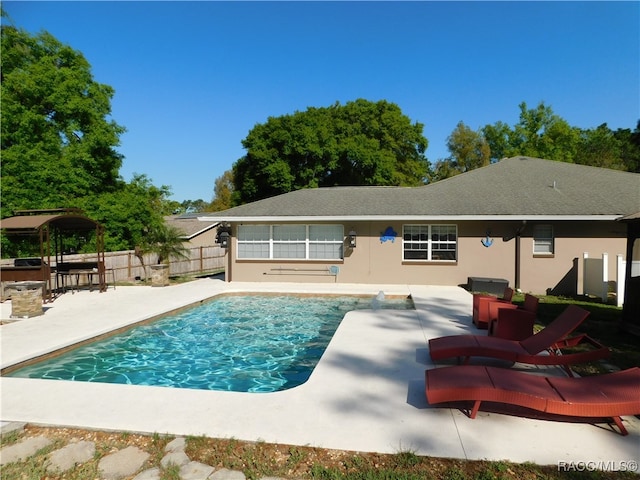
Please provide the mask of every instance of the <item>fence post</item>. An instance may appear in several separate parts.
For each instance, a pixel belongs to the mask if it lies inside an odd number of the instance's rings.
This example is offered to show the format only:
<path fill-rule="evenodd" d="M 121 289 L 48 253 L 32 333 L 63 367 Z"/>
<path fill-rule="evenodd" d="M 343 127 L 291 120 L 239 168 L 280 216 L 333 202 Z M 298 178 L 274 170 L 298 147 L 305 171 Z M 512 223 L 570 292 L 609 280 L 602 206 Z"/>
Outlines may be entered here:
<path fill-rule="evenodd" d="M 582 271 L 580 275 L 578 275 L 578 280 L 577 293 L 580 295 L 584 295 L 588 292 L 586 292 L 585 282 L 586 284 L 587 266 L 588 252 L 583 252 Z"/>
<path fill-rule="evenodd" d="M 623 254 L 616 254 L 616 301 L 618 307 L 622 307 L 624 302 L 624 296 L 626 276 L 626 263 L 623 259 Z"/>
<path fill-rule="evenodd" d="M 601 296 L 603 303 L 607 303 L 608 299 L 608 253 L 603 253 L 602 256 L 602 296 Z"/>

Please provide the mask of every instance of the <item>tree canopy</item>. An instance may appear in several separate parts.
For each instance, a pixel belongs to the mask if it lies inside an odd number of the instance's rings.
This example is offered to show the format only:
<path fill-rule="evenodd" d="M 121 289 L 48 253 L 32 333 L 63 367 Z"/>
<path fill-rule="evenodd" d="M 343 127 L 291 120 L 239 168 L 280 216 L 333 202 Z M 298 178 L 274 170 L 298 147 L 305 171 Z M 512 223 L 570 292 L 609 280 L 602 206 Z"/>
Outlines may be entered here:
<path fill-rule="evenodd" d="M 171 213 L 172 203 L 168 201 L 169 187 L 155 187 L 146 175 L 135 175 L 129 184 L 118 175 L 124 157 L 116 151 L 123 128 L 111 119 L 111 100 L 115 92 L 111 87 L 95 81 L 88 62 L 81 53 L 62 43 L 45 31 L 34 36 L 10 24 L 3 24 L 1 30 L 1 106 L 2 112 L 1 135 L 2 161 L 0 168 L 2 183 L 2 218 L 11 216 L 15 210 L 77 207 L 105 226 L 105 245 L 107 250 L 131 249 L 141 242 L 149 228 L 161 224 L 163 215 Z M 2 256 L 29 254 L 24 247 L 2 236 Z"/>
<path fill-rule="evenodd" d="M 109 251 L 128 250 L 145 243 L 150 230 L 158 229 L 164 222 L 164 216 L 170 214 L 171 202 L 166 201 L 170 191 L 168 186 L 156 187 L 146 175 L 136 174 L 130 182 L 124 184 L 118 190 L 80 199 L 76 202 L 91 218 L 105 225 L 105 249 Z"/>
<path fill-rule="evenodd" d="M 112 88 L 93 80 L 89 64 L 82 54 L 63 44 L 46 32 L 33 36 L 12 26 L 2 25 L 1 89 L 2 125 L 2 166 L 3 192 L 2 212 L 4 217 L 15 208 L 51 208 L 74 203 L 77 198 L 116 190 L 120 185 L 119 169 L 122 163 L 122 156 L 115 149 L 125 129 L 108 118 L 111 112 L 110 102 L 114 92 Z"/>
<path fill-rule="evenodd" d="M 482 132 L 490 147 L 492 161 L 496 161 L 502 158 L 520 155 L 562 161 L 574 162 L 576 156 L 577 146 L 580 136 L 580 130 L 570 126 L 565 120 L 553 113 L 552 108 L 541 102 L 536 108 L 528 109 L 526 103 L 522 102 L 519 106 L 520 110 L 519 122 L 512 128 L 500 121 L 493 125 L 488 125 L 483 128 Z"/>
<path fill-rule="evenodd" d="M 214 189 L 214 197 L 211 203 L 206 207 L 210 211 L 220 211 L 228 209 L 232 206 L 233 182 L 233 174 L 231 170 L 227 170 L 223 174 L 215 180 Z"/>
<path fill-rule="evenodd" d="M 384 101 L 373 102 L 360 99 L 343 105 L 338 102 L 327 108 L 309 108 L 305 111 L 278 117 L 269 117 L 266 123 L 256 125 L 241 143 L 248 152 L 233 165 L 233 204 L 241 204 L 303 188 L 344 185 L 387 185 L 410 186 L 423 184 L 428 175 L 429 164 L 424 154 L 428 143 L 422 133 L 423 124 L 411 122 L 395 104 Z"/>
<path fill-rule="evenodd" d="M 452 133 L 448 138 L 447 143 L 448 150 L 452 154 L 448 158 L 436 162 L 432 181 L 445 178 L 490 164 L 490 149 L 488 144 L 481 132 L 476 132 L 460 121 Z"/>
<path fill-rule="evenodd" d="M 490 148 L 492 162 L 507 157 L 522 155 L 593 166 L 637 172 L 639 167 L 640 147 L 638 140 L 638 126 L 633 134 L 629 129 L 610 130 L 606 123 L 591 129 L 582 129 L 570 126 L 567 121 L 554 113 L 551 107 L 542 102 L 532 109 L 528 109 L 526 103 L 519 104 L 520 112 L 519 121 L 512 128 L 500 121 L 480 129 Z"/>
<path fill-rule="evenodd" d="M 567 121 L 554 113 L 551 107 L 542 102 L 530 110 L 524 102 L 519 105 L 520 111 L 519 121 L 512 127 L 501 121 L 487 125 L 474 132 L 461 121 L 449 137 L 447 145 L 451 156 L 437 161 L 431 181 L 436 181 L 513 156 L 527 156 L 640 173 L 640 121 L 634 130 L 626 129 L 611 130 L 606 123 L 591 129 L 582 129 L 570 126 Z"/>

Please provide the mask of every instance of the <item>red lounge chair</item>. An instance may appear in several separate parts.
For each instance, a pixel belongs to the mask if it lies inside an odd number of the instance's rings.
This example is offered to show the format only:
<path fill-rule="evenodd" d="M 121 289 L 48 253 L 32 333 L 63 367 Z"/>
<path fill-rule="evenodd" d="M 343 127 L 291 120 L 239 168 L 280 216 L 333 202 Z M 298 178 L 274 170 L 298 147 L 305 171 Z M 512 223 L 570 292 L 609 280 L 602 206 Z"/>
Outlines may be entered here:
<path fill-rule="evenodd" d="M 488 335 L 503 339 L 516 340 L 524 340 L 534 334 L 533 328 L 536 318 L 536 314 L 520 309 L 500 309 L 498 313 L 498 318 L 490 323 Z"/>
<path fill-rule="evenodd" d="M 522 307 L 512 303 L 507 303 L 491 302 L 488 306 L 489 310 L 488 333 L 491 336 L 495 335 L 496 323 L 500 315 L 506 310 L 515 310 L 529 313 L 533 316 L 534 322 L 537 315 L 539 300 L 537 297 L 529 294 L 525 294 L 525 299 Z M 533 330 L 531 330 L 527 336 L 533 335 Z M 521 318 L 525 318 L 530 317 L 525 315 Z M 521 339 L 527 338 L 526 337 L 520 338 Z"/>
<path fill-rule="evenodd" d="M 493 295 L 475 293 L 473 296 L 472 319 L 477 328 L 484 329 L 488 328 L 490 318 L 489 309 L 490 302 L 497 302 L 501 304 L 510 304 L 514 293 L 513 289 L 506 287 L 502 298 L 497 297 Z"/>
<path fill-rule="evenodd" d="M 513 362 L 541 365 L 562 365 L 571 376 L 569 366 L 573 364 L 589 362 L 605 358 L 610 354 L 609 349 L 584 334 L 569 339 L 568 335 L 576 329 L 589 315 L 588 311 L 574 305 L 569 305 L 553 322 L 536 334 L 520 341 L 480 335 L 458 335 L 441 337 L 429 340 L 429 349 L 431 358 L 435 361 L 452 358 L 463 359 L 463 363 L 467 364 L 471 357 L 488 357 Z M 595 349 L 562 354 L 561 348 L 572 347 L 584 343 L 588 344 Z M 539 355 L 545 351 L 549 354 Z"/>
<path fill-rule="evenodd" d="M 430 404 L 449 402 L 472 401 L 473 405 L 469 413 L 470 418 L 475 418 L 482 401 L 514 405 L 554 415 L 600 419 L 611 419 L 619 429 L 622 435 L 629 434 L 622 423 L 621 416 L 640 414 L 640 368 L 636 367 L 623 371 L 603 375 L 577 378 L 555 377 L 547 377 L 494 367 L 476 366 L 455 366 L 426 370 L 426 397 Z"/>

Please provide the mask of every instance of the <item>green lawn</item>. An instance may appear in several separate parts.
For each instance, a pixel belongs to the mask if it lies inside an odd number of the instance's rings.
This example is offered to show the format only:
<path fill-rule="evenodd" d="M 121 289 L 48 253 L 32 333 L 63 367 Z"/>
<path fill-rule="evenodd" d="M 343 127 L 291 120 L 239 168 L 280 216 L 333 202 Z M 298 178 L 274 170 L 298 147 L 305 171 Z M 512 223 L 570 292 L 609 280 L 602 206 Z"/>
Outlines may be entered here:
<path fill-rule="evenodd" d="M 575 333 L 584 333 L 611 349 L 611 355 L 606 362 L 620 369 L 625 369 L 635 366 L 640 366 L 640 350 L 637 346 L 639 338 L 620 330 L 622 309 L 612 305 L 592 301 L 588 299 L 580 299 L 550 296 L 537 296 L 540 300 L 538 310 L 537 323 L 541 326 L 545 326 L 555 319 L 568 305 L 575 304 L 589 311 L 590 315 Z M 573 366 L 580 374 L 592 373 L 599 373 L 607 371 L 607 364 L 598 363 L 588 366 Z M 524 300 L 524 294 L 514 295 L 513 303 L 522 304 Z"/>

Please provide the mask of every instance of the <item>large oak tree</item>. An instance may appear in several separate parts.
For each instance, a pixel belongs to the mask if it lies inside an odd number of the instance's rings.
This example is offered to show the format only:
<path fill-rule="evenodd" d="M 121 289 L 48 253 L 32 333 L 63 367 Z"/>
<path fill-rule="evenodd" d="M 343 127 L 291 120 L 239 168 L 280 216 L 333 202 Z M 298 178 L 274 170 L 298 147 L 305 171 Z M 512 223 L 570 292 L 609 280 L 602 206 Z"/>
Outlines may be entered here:
<path fill-rule="evenodd" d="M 89 64 L 82 54 L 63 44 L 46 32 L 33 36 L 22 30 L 9 25 L 3 25 L 1 38 L 2 54 L 1 98 L 2 116 L 1 132 L 3 197 L 2 217 L 9 215 L 11 210 L 18 208 L 50 208 L 73 205 L 78 198 L 116 190 L 120 185 L 119 169 L 123 158 L 115 149 L 124 128 L 110 119 L 113 88 L 94 81 Z"/>
<path fill-rule="evenodd" d="M 423 124 L 411 122 L 395 104 L 384 101 L 373 102 L 361 99 L 342 105 L 338 103 L 326 108 L 309 108 L 305 111 L 268 119 L 266 123 L 256 125 L 241 143 L 248 152 L 233 165 L 234 194 L 233 203 L 238 205 L 298 189 L 342 185 L 380 185 L 413 186 L 423 184 L 429 173 L 429 163 L 424 154 L 428 143 L 422 133 Z"/>
<path fill-rule="evenodd" d="M 111 101 L 114 89 L 93 79 L 90 65 L 82 54 L 45 32 L 33 35 L 8 23 L 1 27 L 1 107 L 2 111 L 1 138 L 2 160 L 0 173 L 2 180 L 2 218 L 11 216 L 15 210 L 78 207 L 105 226 L 105 242 L 107 250 L 131 249 L 143 241 L 150 229 L 162 227 L 163 215 L 171 212 L 170 191 L 167 186 L 155 187 L 146 175 L 135 175 L 129 184 L 118 175 L 123 158 L 116 148 L 124 128 L 111 119 Z M 2 235 L 2 253 L 3 257 L 29 255 L 40 251 Z M 83 247 L 89 250 L 94 247 L 89 243 Z"/>

